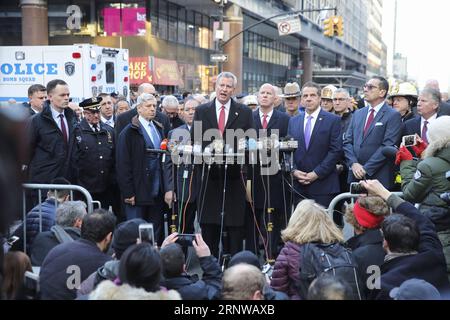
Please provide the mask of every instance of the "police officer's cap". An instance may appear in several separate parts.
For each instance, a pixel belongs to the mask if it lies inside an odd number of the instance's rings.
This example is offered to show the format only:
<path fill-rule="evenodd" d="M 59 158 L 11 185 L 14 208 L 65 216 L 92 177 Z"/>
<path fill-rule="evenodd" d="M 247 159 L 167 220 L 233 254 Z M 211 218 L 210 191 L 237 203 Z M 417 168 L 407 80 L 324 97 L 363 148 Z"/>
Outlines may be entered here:
<path fill-rule="evenodd" d="M 94 98 L 87 99 L 82 101 L 79 105 L 79 106 L 85 110 L 91 111 L 92 112 L 96 112 L 100 111 L 100 104 L 102 100 L 102 97 L 92 97 Z"/>

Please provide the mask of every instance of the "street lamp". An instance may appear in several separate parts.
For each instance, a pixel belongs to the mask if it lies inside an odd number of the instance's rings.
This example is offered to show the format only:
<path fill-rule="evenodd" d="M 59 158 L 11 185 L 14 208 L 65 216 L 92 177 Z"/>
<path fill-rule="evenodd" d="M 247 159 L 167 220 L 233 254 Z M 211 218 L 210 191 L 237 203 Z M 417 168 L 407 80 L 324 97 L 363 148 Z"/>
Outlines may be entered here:
<path fill-rule="evenodd" d="M 229 0 L 215 0 L 213 1 L 219 5 L 220 12 L 219 15 L 219 28 L 218 32 L 219 30 L 222 36 L 218 37 L 219 43 L 219 49 L 221 54 L 223 54 L 223 41 L 224 35 L 223 26 L 223 22 L 224 8 L 228 1 Z M 223 70 L 223 62 L 218 61 L 218 65 L 219 75 Z"/>

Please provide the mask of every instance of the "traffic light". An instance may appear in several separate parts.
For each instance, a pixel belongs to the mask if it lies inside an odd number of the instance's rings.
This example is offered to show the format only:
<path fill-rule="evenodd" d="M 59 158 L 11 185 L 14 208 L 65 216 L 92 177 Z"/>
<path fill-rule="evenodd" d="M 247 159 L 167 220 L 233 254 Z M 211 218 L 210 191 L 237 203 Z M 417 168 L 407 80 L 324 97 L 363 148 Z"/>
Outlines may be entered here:
<path fill-rule="evenodd" d="M 334 29 L 335 35 L 339 37 L 343 37 L 344 35 L 344 28 L 343 17 L 341 16 L 339 16 L 334 18 Z"/>
<path fill-rule="evenodd" d="M 326 36 L 331 37 L 337 36 L 341 37 L 344 36 L 343 23 L 343 17 L 341 16 L 332 16 L 324 20 L 324 30 L 323 34 Z"/>
<path fill-rule="evenodd" d="M 323 33 L 325 36 L 332 37 L 334 36 L 334 26 L 333 21 L 334 17 L 330 17 L 324 20 L 324 31 Z"/>

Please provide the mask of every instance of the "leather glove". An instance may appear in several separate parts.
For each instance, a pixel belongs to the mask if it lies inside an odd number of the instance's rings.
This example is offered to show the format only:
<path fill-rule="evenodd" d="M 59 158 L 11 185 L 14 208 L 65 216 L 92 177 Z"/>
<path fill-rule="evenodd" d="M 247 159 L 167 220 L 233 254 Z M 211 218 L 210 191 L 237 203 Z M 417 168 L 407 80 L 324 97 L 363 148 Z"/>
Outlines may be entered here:
<path fill-rule="evenodd" d="M 396 156 L 395 164 L 399 166 L 402 161 L 410 160 L 413 160 L 413 157 L 409 150 L 404 146 L 402 146 L 397 153 Z"/>

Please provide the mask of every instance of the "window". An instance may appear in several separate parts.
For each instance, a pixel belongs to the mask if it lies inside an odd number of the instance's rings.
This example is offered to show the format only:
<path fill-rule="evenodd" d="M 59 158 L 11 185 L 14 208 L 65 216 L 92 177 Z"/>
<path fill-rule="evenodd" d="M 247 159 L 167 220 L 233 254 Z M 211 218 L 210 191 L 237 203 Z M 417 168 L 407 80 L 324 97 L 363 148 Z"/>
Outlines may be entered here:
<path fill-rule="evenodd" d="M 109 3 L 99 7 L 100 32 L 105 36 L 145 36 L 146 32 L 146 9 L 144 0 L 133 3 Z"/>
<path fill-rule="evenodd" d="M 183 8 L 178 8 L 178 42 L 184 44 L 186 43 L 186 10 Z"/>
<path fill-rule="evenodd" d="M 115 77 L 114 72 L 114 63 L 112 62 L 107 62 L 105 63 L 106 77 L 106 83 L 109 84 L 116 82 L 114 81 Z"/>

